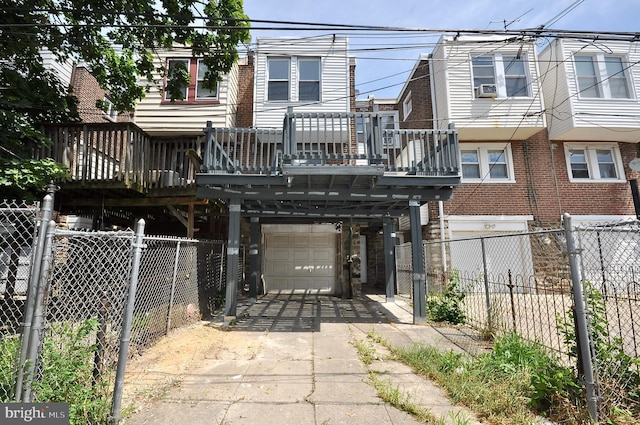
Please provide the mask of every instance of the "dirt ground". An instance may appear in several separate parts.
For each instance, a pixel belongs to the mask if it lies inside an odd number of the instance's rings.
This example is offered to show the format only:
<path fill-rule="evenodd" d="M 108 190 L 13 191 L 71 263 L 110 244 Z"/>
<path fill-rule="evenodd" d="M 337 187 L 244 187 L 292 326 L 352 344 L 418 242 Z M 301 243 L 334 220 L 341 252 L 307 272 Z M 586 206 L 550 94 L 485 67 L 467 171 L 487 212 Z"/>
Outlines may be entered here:
<path fill-rule="evenodd" d="M 192 325 L 173 331 L 142 353 L 128 362 L 125 377 L 123 400 L 123 412 L 125 416 L 139 410 L 147 404 L 163 394 L 171 388 L 180 384 L 183 375 L 206 359 L 219 359 L 231 356 L 235 358 L 252 358 L 255 354 L 258 347 L 254 346 L 248 346 L 241 332 L 229 332 L 209 322 L 202 321 Z"/>

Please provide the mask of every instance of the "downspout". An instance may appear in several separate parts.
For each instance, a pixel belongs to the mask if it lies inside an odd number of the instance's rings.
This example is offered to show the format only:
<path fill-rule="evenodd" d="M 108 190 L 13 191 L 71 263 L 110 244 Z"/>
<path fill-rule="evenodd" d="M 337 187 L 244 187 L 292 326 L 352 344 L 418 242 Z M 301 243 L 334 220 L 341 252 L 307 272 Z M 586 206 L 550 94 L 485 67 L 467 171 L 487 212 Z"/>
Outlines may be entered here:
<path fill-rule="evenodd" d="M 444 243 L 445 239 L 444 205 L 442 200 L 438 200 L 439 215 L 440 239 L 442 270 L 446 274 L 447 269 L 446 252 L 446 248 Z M 430 89 L 433 121 L 431 125 L 434 130 L 438 124 L 437 113 L 437 108 L 435 94 L 435 89 L 434 74 L 432 66 L 431 55 L 429 55 L 429 59 L 428 61 L 429 67 Z"/>

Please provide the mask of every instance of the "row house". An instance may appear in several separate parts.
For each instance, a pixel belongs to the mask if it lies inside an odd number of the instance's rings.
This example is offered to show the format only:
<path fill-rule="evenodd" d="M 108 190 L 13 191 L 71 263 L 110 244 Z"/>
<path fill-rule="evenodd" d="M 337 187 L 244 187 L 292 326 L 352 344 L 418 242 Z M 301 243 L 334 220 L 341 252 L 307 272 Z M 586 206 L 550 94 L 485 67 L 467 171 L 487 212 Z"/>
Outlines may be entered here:
<path fill-rule="evenodd" d="M 235 316 L 238 285 L 240 244 L 249 247 L 248 295 L 255 297 L 259 292 L 318 293 L 349 297 L 358 292 L 371 267 L 384 269 L 383 286 L 390 300 L 394 294 L 393 237 L 398 219 L 408 220 L 413 237 L 420 237 L 420 211 L 429 201 L 449 199 L 460 181 L 456 130 L 414 127 L 410 130 L 399 128 L 397 111 L 356 110 L 355 61 L 348 53 L 348 38 L 335 35 L 306 38 L 258 38 L 255 50 L 239 61 L 213 91 L 200 85 L 205 70 L 200 60 L 192 57 L 186 48 L 157 52 L 157 69 L 182 65 L 190 71 L 190 83 L 182 89 L 183 98 L 169 100 L 163 87 L 153 88 L 129 117 L 101 112 L 97 121 L 48 129 L 54 144 L 46 154 L 71 166 L 73 179 L 62 186 L 56 198 L 57 206 L 66 213 L 92 213 L 94 217 L 131 226 L 134 218 L 144 217 L 152 228 L 199 237 L 225 235 L 228 239 L 226 316 Z M 365 238 L 381 229 L 383 252 L 375 252 Z M 87 103 L 108 99 L 108 92 L 83 90 L 92 97 Z M 417 320 L 425 319 L 424 305 L 414 305 Z M 161 74 L 157 80 L 167 82 Z"/>
<path fill-rule="evenodd" d="M 283 38 L 259 38 L 252 59 L 254 66 L 253 119 L 251 128 L 207 128 L 203 172 L 197 176 L 198 195 L 204 198 L 224 200 L 229 209 L 229 247 L 238 243 L 241 221 L 248 223 L 249 244 L 254 264 L 260 264 L 259 273 L 252 271 L 253 281 L 249 282 L 251 297 L 259 289 L 264 292 L 315 293 L 350 296 L 357 292 L 371 270 L 368 258 L 375 257 L 373 241 L 367 242 L 367 236 L 382 230 L 384 251 L 376 260 L 385 263 L 384 284 L 388 297 L 393 299 L 393 238 L 395 221 L 402 217 L 409 218 L 420 233 L 419 208 L 433 199 L 448 199 L 459 182 L 456 133 L 452 130 L 437 133 L 428 129 L 404 131 L 396 127 L 397 111 L 361 110 L 356 106 L 354 77 L 356 61 L 348 55 L 348 39 L 337 36 L 322 36 L 303 39 Z M 226 314 L 233 316 L 235 291 L 232 282 L 228 282 Z M 423 307 L 415 312 L 417 318 L 424 317 Z M 227 264 L 236 264 L 230 257 Z"/>
<path fill-rule="evenodd" d="M 426 61 L 422 58 L 417 62 L 426 66 L 430 82 L 427 87 L 432 108 L 418 115 L 405 106 L 415 97 L 415 91 L 404 88 L 399 97 L 398 107 L 412 111 L 405 117 L 417 120 L 432 120 L 436 129 L 454 125 L 459 135 L 461 183 L 452 199 L 430 204 L 425 234 L 431 239 L 457 239 L 488 234 L 518 232 L 560 227 L 563 213 L 571 213 L 575 222 L 616 221 L 632 218 L 635 212 L 630 183 L 639 175 L 628 165 L 638 156 L 640 92 L 639 52 L 635 43 L 586 41 L 555 39 L 537 53 L 536 40 L 519 37 L 477 36 L 447 36 L 442 37 Z M 522 276 L 531 276 L 531 245 L 521 242 L 519 259 L 508 262 L 499 258 L 489 259 L 504 269 L 504 276 L 509 271 Z M 442 262 L 449 261 L 476 275 L 482 270 L 481 259 L 473 259 L 469 252 L 460 249 Z"/>

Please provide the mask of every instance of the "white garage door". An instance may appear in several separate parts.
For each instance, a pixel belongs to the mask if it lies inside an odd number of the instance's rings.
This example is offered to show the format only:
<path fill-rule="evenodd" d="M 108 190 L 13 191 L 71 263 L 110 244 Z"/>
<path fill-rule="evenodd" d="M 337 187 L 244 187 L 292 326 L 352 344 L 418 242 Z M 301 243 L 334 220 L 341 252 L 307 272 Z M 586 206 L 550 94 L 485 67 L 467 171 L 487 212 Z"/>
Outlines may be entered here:
<path fill-rule="evenodd" d="M 336 273 L 335 265 L 336 259 L 336 235 L 332 233 L 299 233 L 265 233 L 264 279 L 266 292 L 304 292 L 333 294 L 335 289 Z"/>

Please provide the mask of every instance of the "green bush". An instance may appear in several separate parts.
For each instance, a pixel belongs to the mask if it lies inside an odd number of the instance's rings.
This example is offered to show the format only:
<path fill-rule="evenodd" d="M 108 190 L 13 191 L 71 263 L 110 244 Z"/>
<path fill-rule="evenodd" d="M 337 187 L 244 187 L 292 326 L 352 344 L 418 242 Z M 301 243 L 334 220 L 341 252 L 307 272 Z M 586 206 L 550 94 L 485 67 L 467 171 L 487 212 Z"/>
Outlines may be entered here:
<path fill-rule="evenodd" d="M 12 338 L 4 337 L 0 340 L 0 402 L 5 402 L 16 401 L 11 399 L 11 395 L 13 394 L 13 387 L 15 380 L 16 366 L 16 362 L 19 355 L 20 345 L 20 339 L 11 337 Z"/>
<path fill-rule="evenodd" d="M 458 270 L 454 270 L 450 278 L 444 293 L 428 296 L 426 300 L 426 314 L 428 319 L 435 322 L 444 322 L 452 324 L 463 324 L 466 318 L 461 304 L 466 295 L 460 289 L 460 282 Z"/>
<path fill-rule="evenodd" d="M 41 360 L 41 379 L 34 381 L 32 386 L 35 394 L 35 402 L 52 402 L 69 403 L 70 425 L 99 424 L 106 424 L 110 408 L 108 385 L 106 381 L 93 382 L 93 363 L 96 347 L 92 342 L 99 325 L 97 319 L 89 319 L 76 326 L 68 323 L 57 323 L 48 329 L 49 337 L 45 338 L 42 349 Z"/>

